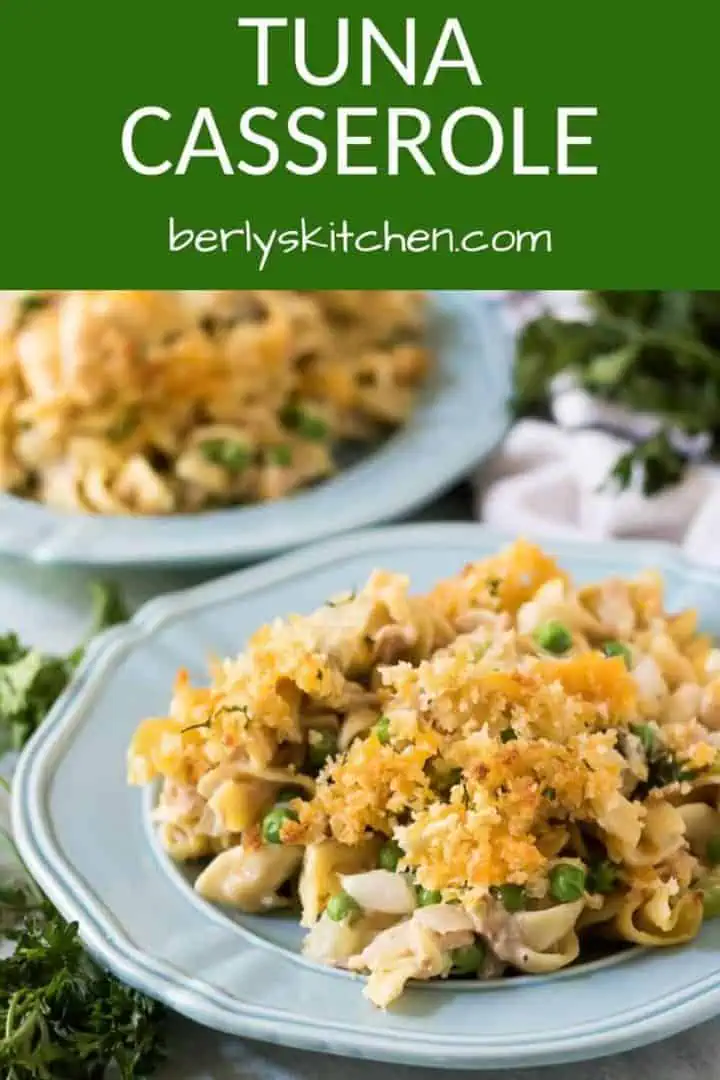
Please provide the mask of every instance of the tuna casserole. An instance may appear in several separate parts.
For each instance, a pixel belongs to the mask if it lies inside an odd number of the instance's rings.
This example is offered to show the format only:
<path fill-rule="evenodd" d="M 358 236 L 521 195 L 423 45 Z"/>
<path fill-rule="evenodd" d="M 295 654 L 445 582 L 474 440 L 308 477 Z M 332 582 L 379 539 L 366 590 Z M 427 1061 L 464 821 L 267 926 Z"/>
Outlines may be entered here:
<path fill-rule="evenodd" d="M 0 488 L 64 509 L 105 514 L 165 514 L 277 498 L 334 472 L 338 445 L 347 441 L 373 442 L 408 418 L 429 365 L 422 294 L 404 291 L 252 292 L 75 291 L 5 294 L 0 302 Z"/>
<path fill-rule="evenodd" d="M 667 612 L 657 573 L 577 587 L 550 556 L 523 540 L 439 583 L 426 595 L 411 595 L 406 576 L 377 569 L 359 592 L 336 596 L 311 615 L 292 615 L 260 628 L 237 658 L 214 662 L 210 687 L 194 687 L 181 670 L 168 716 L 143 721 L 129 749 L 129 782 L 160 785 L 154 815 L 164 847 L 177 860 L 201 860 L 195 888 L 206 899 L 251 913 L 296 906 L 307 932 L 303 951 L 316 961 L 369 975 L 364 994 L 382 1008 L 398 997 L 409 980 L 551 973 L 595 953 L 599 941 L 668 947 L 694 938 L 704 917 L 720 912 L 720 767 L 720 651 L 697 629 L 694 611 Z"/>

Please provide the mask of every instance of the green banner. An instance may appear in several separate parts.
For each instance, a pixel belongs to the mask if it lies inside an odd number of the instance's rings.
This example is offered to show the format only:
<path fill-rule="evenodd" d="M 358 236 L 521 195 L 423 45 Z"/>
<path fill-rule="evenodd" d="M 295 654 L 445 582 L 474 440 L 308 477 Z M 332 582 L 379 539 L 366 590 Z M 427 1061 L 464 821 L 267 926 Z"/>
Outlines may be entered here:
<path fill-rule="evenodd" d="M 564 0 L 489 4 L 460 0 L 451 8 L 368 2 L 346 4 L 333 12 L 325 0 L 252 5 L 245 0 L 212 0 L 204 4 L 133 0 L 114 6 L 71 0 L 60 3 L 7 0 L 0 8 L 4 155 L 1 286 L 10 288 L 165 287 L 318 287 L 623 288 L 718 287 L 716 56 L 719 6 L 690 4 L 667 17 L 654 6 L 611 1 L 589 8 Z"/>

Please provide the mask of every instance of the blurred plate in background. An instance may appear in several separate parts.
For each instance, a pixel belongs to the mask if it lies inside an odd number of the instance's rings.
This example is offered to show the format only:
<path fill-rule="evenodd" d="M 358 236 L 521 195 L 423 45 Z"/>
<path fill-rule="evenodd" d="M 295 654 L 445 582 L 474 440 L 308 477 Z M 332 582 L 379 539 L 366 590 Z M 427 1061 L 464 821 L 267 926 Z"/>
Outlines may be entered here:
<path fill-rule="evenodd" d="M 176 567 L 252 561 L 338 533 L 404 516 L 439 495 L 490 453 L 507 428 L 513 344 L 497 304 L 478 292 L 442 292 L 431 294 L 431 342 L 438 355 L 437 369 L 409 422 L 381 444 L 353 460 L 332 478 L 278 501 L 197 514 L 162 517 L 107 517 L 66 513 L 12 496 L 0 495 L 0 554 L 18 556 L 40 563 L 99 567 L 152 566 Z"/>

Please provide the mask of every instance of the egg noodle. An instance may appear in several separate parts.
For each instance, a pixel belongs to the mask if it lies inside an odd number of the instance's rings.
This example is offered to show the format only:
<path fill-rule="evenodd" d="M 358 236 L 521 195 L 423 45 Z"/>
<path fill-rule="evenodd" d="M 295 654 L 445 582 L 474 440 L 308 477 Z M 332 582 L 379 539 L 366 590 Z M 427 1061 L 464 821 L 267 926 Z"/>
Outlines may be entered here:
<path fill-rule="evenodd" d="M 106 514 L 164 514 L 276 498 L 334 472 L 336 447 L 347 441 L 372 442 L 407 419 L 429 366 L 422 293 L 399 291 L 251 292 L 76 291 L 5 294 L 0 303 L 0 488 L 65 509 Z"/>
<path fill-rule="evenodd" d="M 654 573 L 579 587 L 540 549 L 521 540 L 494 557 L 471 564 L 424 595 L 410 595 L 408 577 L 377 569 L 359 592 L 334 597 L 309 616 L 293 615 L 258 629 L 238 658 L 214 662 L 210 687 L 194 687 L 180 671 L 168 717 L 147 718 L 138 728 L 129 751 L 129 781 L 135 785 L 161 780 L 155 818 L 163 845 L 176 860 L 202 860 L 195 887 L 204 898 L 251 913 L 299 903 L 307 957 L 370 975 L 364 993 L 381 1008 L 399 996 L 408 980 L 552 972 L 595 953 L 599 941 L 666 947 L 689 941 L 720 904 L 714 868 L 720 861 L 720 652 L 697 630 L 695 612 L 667 613 L 660 578 Z"/>

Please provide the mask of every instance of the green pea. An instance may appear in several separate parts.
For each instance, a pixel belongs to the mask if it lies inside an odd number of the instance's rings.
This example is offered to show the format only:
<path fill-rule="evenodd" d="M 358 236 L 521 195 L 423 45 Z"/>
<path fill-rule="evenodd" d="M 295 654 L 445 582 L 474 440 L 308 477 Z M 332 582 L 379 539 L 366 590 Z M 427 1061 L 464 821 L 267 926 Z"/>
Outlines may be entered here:
<path fill-rule="evenodd" d="M 357 903 L 350 895 L 343 891 L 332 896 L 328 902 L 326 907 L 326 911 L 329 918 L 337 922 L 341 922 L 346 919 L 353 919 L 362 910 Z"/>
<path fill-rule="evenodd" d="M 318 770 L 322 768 L 328 758 L 334 756 L 337 751 L 338 744 L 336 731 L 327 729 L 317 730 L 313 729 L 308 732 L 307 762 L 311 767 Z"/>
<path fill-rule="evenodd" d="M 300 415 L 296 430 L 300 436 L 306 439 L 314 441 L 322 441 L 328 436 L 328 427 L 326 422 L 318 416 L 303 412 Z"/>
<path fill-rule="evenodd" d="M 552 801 L 556 799 L 557 795 L 556 789 L 552 787 L 546 787 L 542 792 L 542 794 L 547 800 Z"/>
<path fill-rule="evenodd" d="M 706 858 L 709 865 L 714 867 L 720 864 L 720 835 L 716 835 L 709 839 L 706 846 Z"/>
<path fill-rule="evenodd" d="M 390 740 L 390 719 L 386 716 L 382 716 L 375 725 L 373 729 L 379 741 L 382 745 L 387 745 Z"/>
<path fill-rule="evenodd" d="M 286 444 L 279 444 L 279 445 L 268 447 L 265 452 L 266 459 L 270 464 L 282 467 L 289 467 L 292 463 L 292 448 Z"/>
<path fill-rule="evenodd" d="M 423 907 L 441 903 L 442 901 L 442 895 L 439 890 L 431 889 L 427 889 L 422 886 L 416 885 L 415 890 L 418 906 Z"/>
<path fill-rule="evenodd" d="M 268 812 L 263 819 L 261 829 L 262 836 L 264 841 L 269 844 L 282 844 L 282 839 L 281 834 L 282 828 L 286 821 L 298 821 L 298 816 L 296 812 L 286 805 L 276 805 L 273 809 Z"/>
<path fill-rule="evenodd" d="M 536 642 L 542 649 L 555 655 L 561 655 L 567 652 L 572 646 L 572 635 L 569 629 L 562 623 L 557 620 L 550 620 L 536 629 L 534 636 Z"/>
<path fill-rule="evenodd" d="M 282 410 L 281 420 L 284 425 L 294 431 L 303 438 L 314 441 L 322 441 L 328 436 L 328 424 L 320 417 L 311 413 L 296 405 L 291 405 Z"/>
<path fill-rule="evenodd" d="M 486 952 L 483 942 L 476 942 L 474 944 L 453 950 L 452 954 L 453 970 L 456 974 L 468 975 L 477 973 L 485 960 Z"/>
<path fill-rule="evenodd" d="M 242 472 L 251 463 L 252 454 L 249 448 L 244 444 L 236 440 L 220 438 L 204 440 L 199 446 L 199 450 L 208 462 L 221 467 L 234 474 Z"/>
<path fill-rule="evenodd" d="M 526 905 L 526 895 L 525 890 L 522 886 L 515 884 L 509 883 L 491 888 L 491 894 L 501 901 L 507 911 L 513 913 L 524 909 Z"/>
<path fill-rule="evenodd" d="M 602 860 L 591 867 L 588 879 L 588 891 L 600 894 L 608 894 L 612 892 L 617 884 L 618 876 L 617 868 L 608 860 Z"/>
<path fill-rule="evenodd" d="M 649 724 L 642 724 L 640 725 L 630 725 L 629 731 L 639 739 L 646 754 L 649 755 L 653 753 L 657 746 L 657 738 L 654 730 Z"/>
<path fill-rule="evenodd" d="M 393 840 L 388 840 L 382 846 L 378 854 L 378 864 L 380 868 L 393 872 L 396 871 L 398 864 L 404 853 L 399 844 Z"/>
<path fill-rule="evenodd" d="M 503 744 L 513 741 L 517 740 L 518 737 L 514 729 L 510 726 L 500 731 L 500 739 Z"/>
<path fill-rule="evenodd" d="M 619 657 L 623 659 L 627 668 L 631 670 L 632 664 L 632 655 L 630 649 L 624 644 L 617 640 L 609 640 L 603 643 L 602 649 L 603 653 L 609 658 L 614 657 Z"/>
<path fill-rule="evenodd" d="M 549 875 L 550 891 L 553 898 L 561 903 L 569 903 L 581 899 L 585 892 L 586 880 L 586 871 L 581 867 L 567 863 L 560 863 L 552 868 Z"/>

